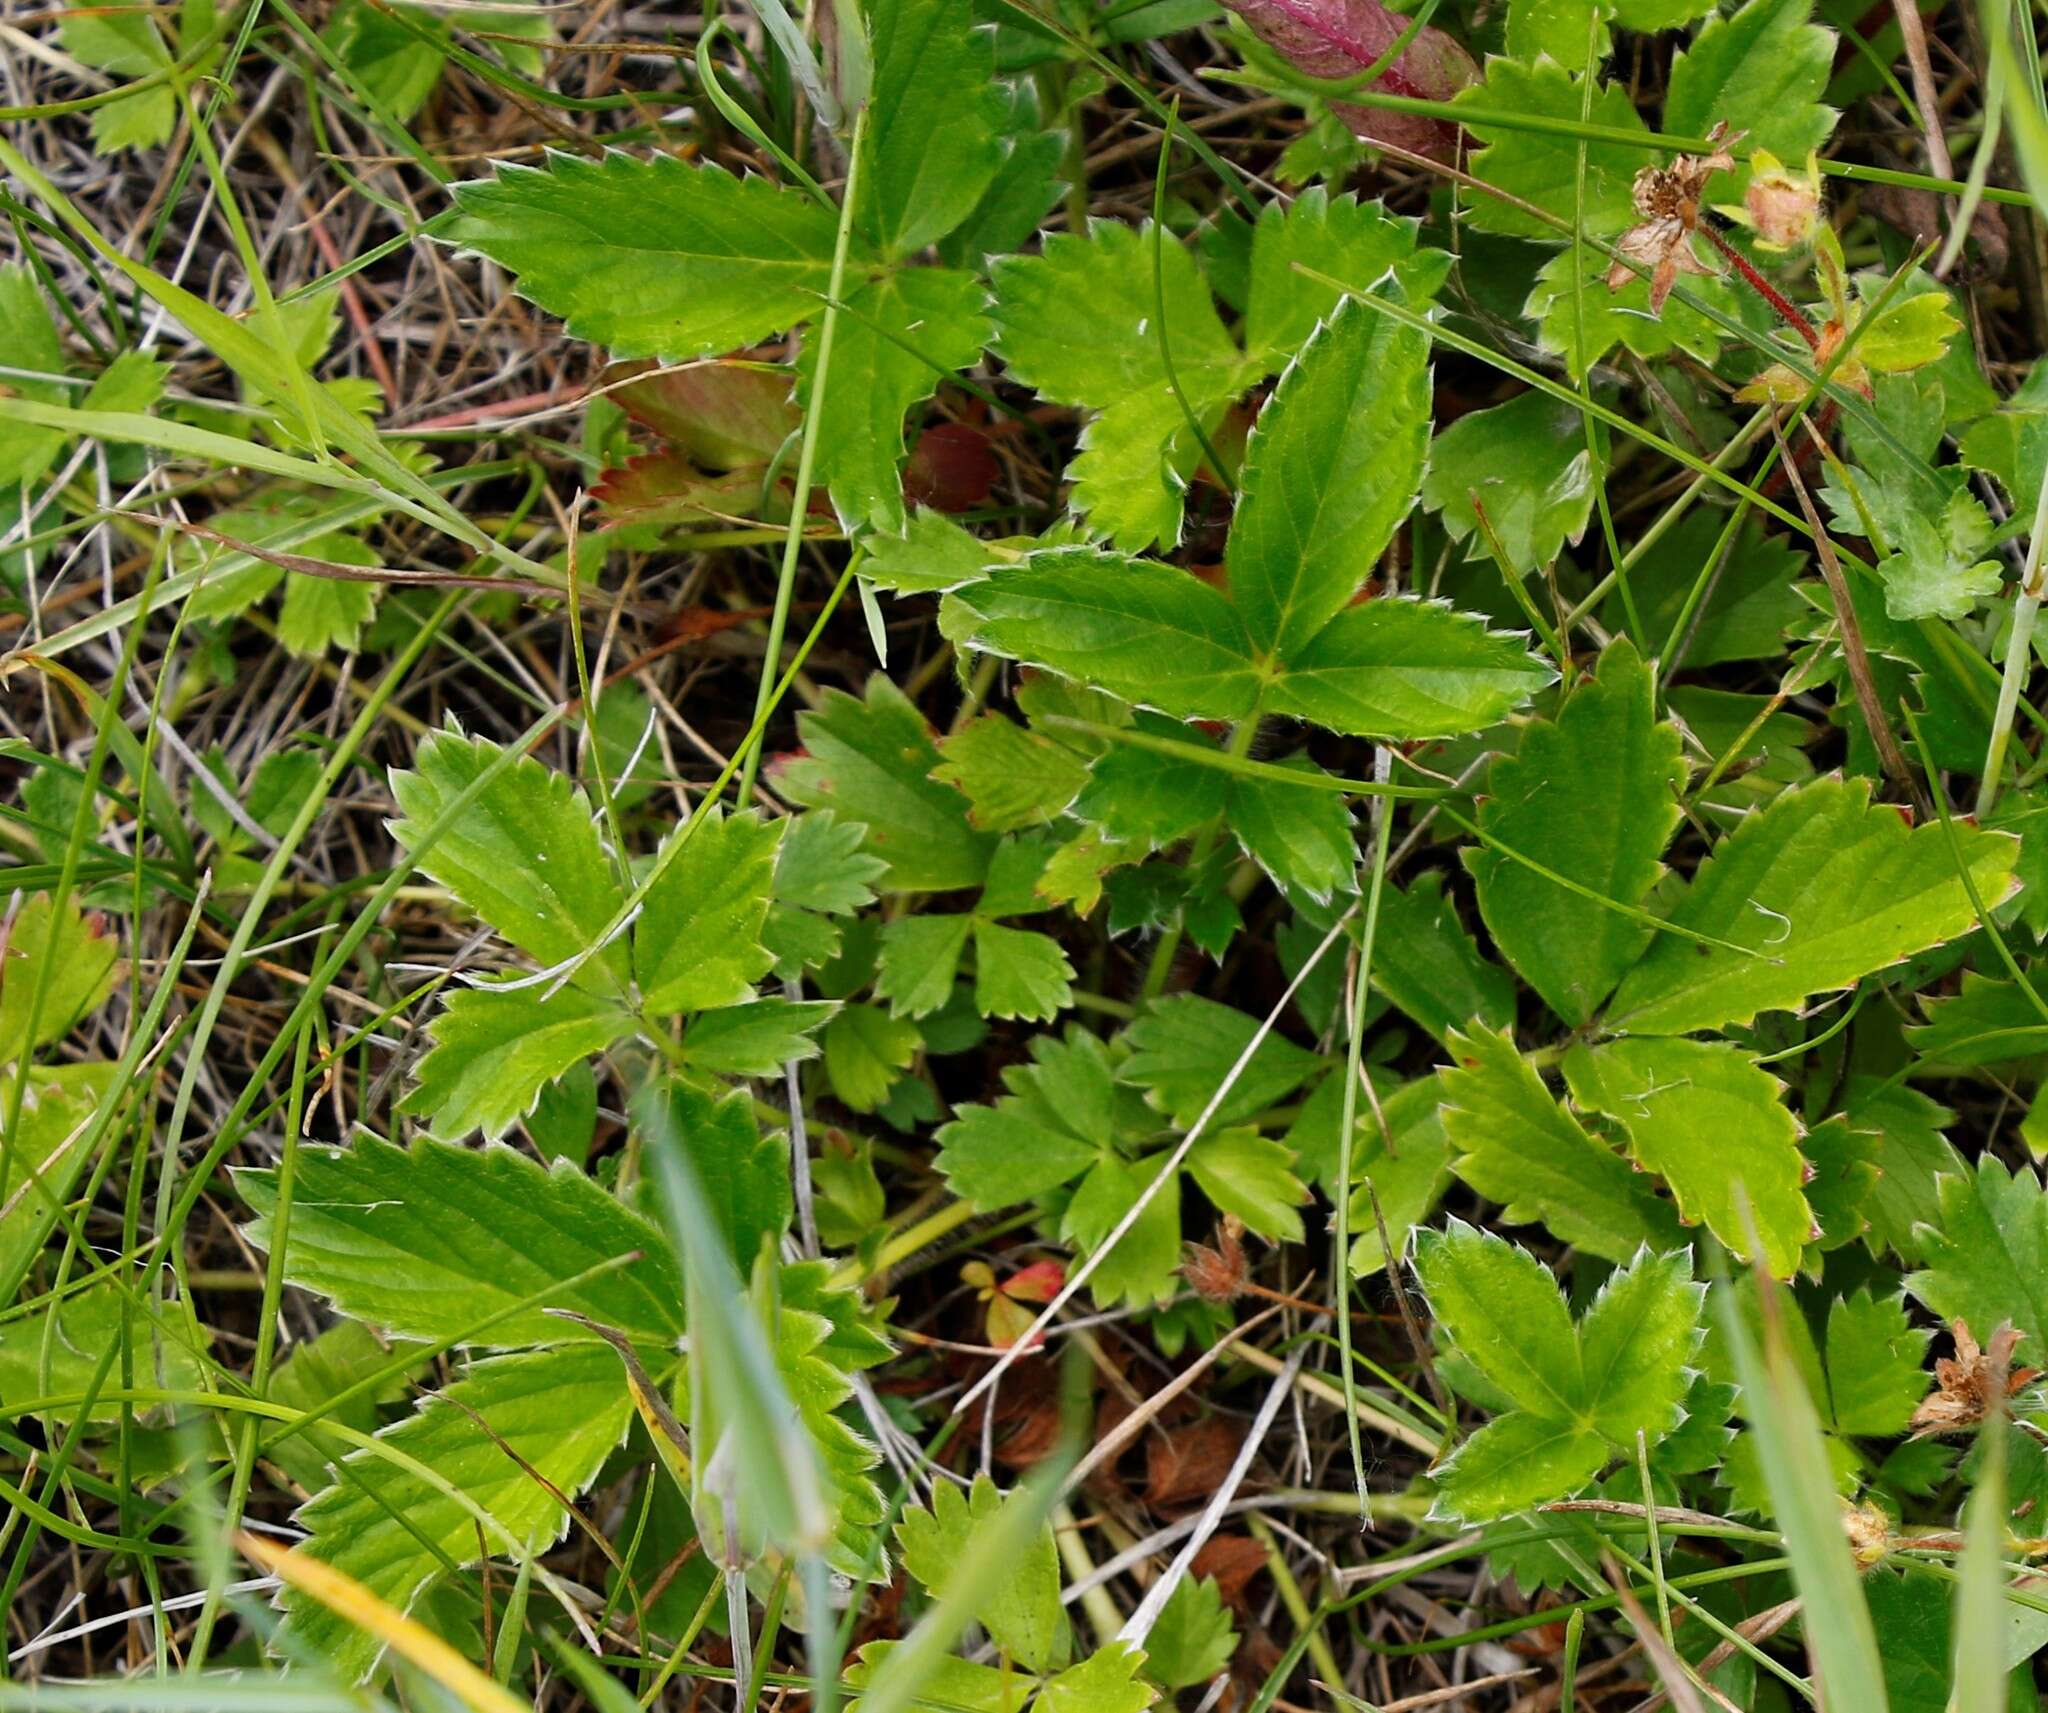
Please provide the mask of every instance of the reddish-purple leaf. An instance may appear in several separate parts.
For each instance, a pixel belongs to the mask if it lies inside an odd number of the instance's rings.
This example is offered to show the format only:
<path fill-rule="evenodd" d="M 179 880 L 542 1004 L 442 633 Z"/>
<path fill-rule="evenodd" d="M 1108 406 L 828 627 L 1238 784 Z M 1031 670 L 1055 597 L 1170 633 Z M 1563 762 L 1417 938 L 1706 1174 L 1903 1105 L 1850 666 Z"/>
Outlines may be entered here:
<path fill-rule="evenodd" d="M 1373 0 L 1224 0 L 1265 43 L 1306 76 L 1334 81 L 1352 77 L 1376 64 L 1404 31 L 1408 21 Z M 1444 102 L 1477 79 L 1477 66 L 1466 50 L 1445 32 L 1425 25 L 1373 85 L 1374 92 Z M 1330 109 L 1361 139 L 1446 159 L 1456 150 L 1457 126 L 1437 119 L 1332 100 Z"/>

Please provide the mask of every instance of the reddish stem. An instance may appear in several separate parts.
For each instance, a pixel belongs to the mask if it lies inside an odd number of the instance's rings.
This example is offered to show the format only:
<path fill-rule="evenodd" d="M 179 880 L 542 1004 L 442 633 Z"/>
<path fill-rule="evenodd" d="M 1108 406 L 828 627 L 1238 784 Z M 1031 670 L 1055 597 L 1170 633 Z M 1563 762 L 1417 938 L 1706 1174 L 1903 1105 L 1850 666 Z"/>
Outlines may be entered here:
<path fill-rule="evenodd" d="M 1816 356 L 1820 353 L 1820 334 L 1804 314 L 1763 277 L 1743 255 L 1710 226 L 1702 222 L 1699 227 L 1724 257 L 1731 262 L 1745 282 L 1791 327 L 1804 339 Z"/>

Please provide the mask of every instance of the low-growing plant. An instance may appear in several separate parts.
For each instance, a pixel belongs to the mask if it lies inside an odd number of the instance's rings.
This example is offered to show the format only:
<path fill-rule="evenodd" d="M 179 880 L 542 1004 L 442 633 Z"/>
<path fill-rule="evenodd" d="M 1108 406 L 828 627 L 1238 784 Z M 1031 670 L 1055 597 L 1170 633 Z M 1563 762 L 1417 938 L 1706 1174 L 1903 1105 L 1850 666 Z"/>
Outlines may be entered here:
<path fill-rule="evenodd" d="M 1811 0 L 1519 0 L 1390 14 L 1375 0 L 840 0 L 664 21 L 600 8 L 187 4 L 27 15 L 0 35 L 32 98 L 0 114 L 14 260 L 0 268 L 0 565 L 11 647 L 0 1032 L 0 1580 L 11 1706 L 696 1706 L 1138 1713 L 1146 1707 L 1651 1707 L 1974 1713 L 2038 1706 L 2048 1462 L 2048 1219 L 2032 1105 L 2048 1054 L 2048 724 L 2033 701 L 2048 487 L 2040 359 L 2048 123 L 2030 12 L 1852 14 Z"/>

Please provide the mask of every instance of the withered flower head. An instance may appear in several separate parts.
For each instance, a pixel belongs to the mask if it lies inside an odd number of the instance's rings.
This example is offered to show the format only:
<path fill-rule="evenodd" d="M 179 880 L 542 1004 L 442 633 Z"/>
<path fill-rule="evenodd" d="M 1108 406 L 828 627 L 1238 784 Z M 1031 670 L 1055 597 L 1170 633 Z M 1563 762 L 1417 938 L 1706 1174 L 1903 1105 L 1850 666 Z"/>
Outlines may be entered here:
<path fill-rule="evenodd" d="M 1957 1318 L 1951 1325 L 1956 1354 L 1935 1361 L 1936 1388 L 1916 1409 L 1910 1423 L 1914 1439 L 1969 1430 L 2040 1375 L 2040 1369 L 2013 1368 L 2010 1361 L 2021 1336 L 2009 1322 L 2001 1324 L 1992 1334 L 1987 1346 L 1980 1348 L 1965 1322 Z"/>
<path fill-rule="evenodd" d="M 1886 1558 L 1894 1543 L 1890 1518 L 1876 1505 L 1844 1505 L 1842 1516 L 1844 1530 L 1852 1549 L 1852 1555 L 1859 1569 L 1867 1571 Z"/>
<path fill-rule="evenodd" d="M 1215 1247 L 1190 1242 L 1184 1247 L 1182 1273 L 1190 1287 L 1205 1301 L 1221 1305 L 1228 1304 L 1243 1294 L 1248 1272 L 1247 1261 L 1241 1240 L 1242 1222 L 1233 1215 L 1226 1215 L 1218 1227 Z"/>
<path fill-rule="evenodd" d="M 1715 270 L 1699 261 L 1691 246 L 1702 216 L 1704 188 L 1715 172 L 1733 170 L 1735 162 L 1727 150 L 1740 134 L 1730 135 L 1725 125 L 1717 124 L 1710 137 L 1716 148 L 1706 155 L 1677 155 L 1667 165 L 1643 167 L 1632 182 L 1632 201 L 1640 220 L 1616 241 L 1617 258 L 1605 278 L 1609 290 L 1619 290 L 1638 275 L 1633 262 L 1651 270 L 1650 312 L 1660 314 L 1680 272 L 1711 276 Z"/>

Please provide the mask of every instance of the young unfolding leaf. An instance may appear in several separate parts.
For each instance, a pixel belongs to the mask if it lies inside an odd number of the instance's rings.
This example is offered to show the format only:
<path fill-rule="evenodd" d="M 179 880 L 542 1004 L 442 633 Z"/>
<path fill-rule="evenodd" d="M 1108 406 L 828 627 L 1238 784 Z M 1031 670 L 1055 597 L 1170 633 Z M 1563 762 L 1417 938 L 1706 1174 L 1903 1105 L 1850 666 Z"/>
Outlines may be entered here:
<path fill-rule="evenodd" d="M 1692 1281 L 1689 1251 L 1658 1255 L 1646 1249 L 1610 1277 L 1576 1328 L 1551 1276 L 1531 1255 L 1455 1219 L 1444 1231 L 1421 1234 L 1415 1265 L 1440 1333 L 1513 1408 L 1484 1427 L 1438 1470 L 1438 1511 L 1478 1522 L 1560 1496 L 1588 1483 L 1614 1455 L 1633 1453 L 1639 1433 L 1652 1444 L 1679 1426 L 1700 1340 L 1703 1288 Z"/>
<path fill-rule="evenodd" d="M 1942 827 L 1908 828 L 1892 807 L 1871 804 L 1868 781 L 1831 779 L 1785 793 L 1719 843 L 1669 915 L 1674 924 L 1750 949 L 1747 953 L 1660 935 L 1621 983 L 1606 1011 L 1610 1025 L 1637 1034 L 1677 1034 L 1749 1022 L 1762 1010 L 1795 1008 L 1812 994 L 1837 989 L 1974 927 L 1977 916 Z M 2016 842 L 2006 835 L 1958 825 L 1953 835 L 1982 905 L 1992 909 L 2015 890 Z"/>
<path fill-rule="evenodd" d="M 1484 843 L 1464 854 L 1475 881 L 1481 913 L 1500 950 L 1561 1017 L 1575 1026 L 1585 1023 L 1643 950 L 1651 931 L 1638 922 L 1538 874 L 1528 864 L 1538 864 L 1621 906 L 1638 907 L 1663 870 L 1658 859 L 1679 820 L 1676 792 L 1684 778 L 1677 729 L 1656 719 L 1652 674 L 1625 638 L 1602 655 L 1597 681 L 1575 691 L 1555 719 L 1527 726 L 1516 754 L 1495 763 L 1478 821 Z"/>
<path fill-rule="evenodd" d="M 285 1270 L 287 1282 L 327 1297 L 344 1312 L 403 1337 L 465 1337 L 497 1348 L 587 1338 L 577 1324 L 546 1313 L 548 1306 L 570 1309 L 652 1344 L 668 1344 L 681 1332 L 681 1278 L 667 1241 L 655 1227 L 564 1161 L 549 1169 L 504 1146 L 470 1150 L 427 1139 L 408 1150 L 365 1136 L 348 1149 L 304 1148 L 299 1154 Z M 247 1169 L 236 1174 L 238 1191 L 259 1216 L 246 1230 L 251 1243 L 267 1249 L 278 1187 L 275 1169 Z M 475 1330 L 493 1314 L 558 1284 L 564 1287 L 539 1305 Z M 626 1264 L 571 1286 L 566 1283 L 605 1261 Z"/>
<path fill-rule="evenodd" d="M 1570 1048 L 1565 1059 L 1566 1077 L 1576 1104 L 1620 1123 L 1637 1163 L 1665 1178 L 1684 1220 L 1703 1221 L 1733 1252 L 1750 1256 L 1752 1228 L 1762 1243 L 1762 1259 L 1777 1277 L 1790 1277 L 1816 1225 L 1802 1190 L 1807 1166 L 1799 1148 L 1799 1126 L 1781 1100 L 1784 1087 L 1731 1042 L 1638 1038 Z"/>

